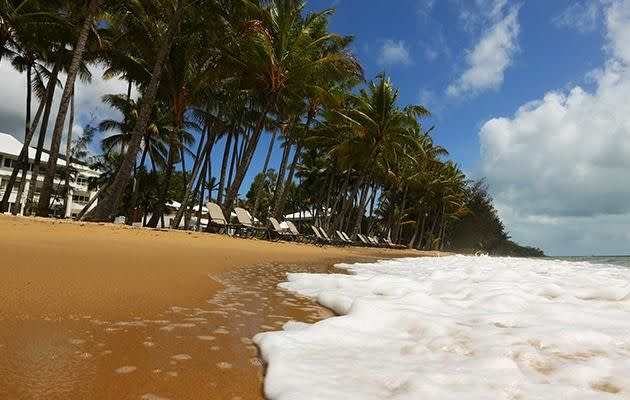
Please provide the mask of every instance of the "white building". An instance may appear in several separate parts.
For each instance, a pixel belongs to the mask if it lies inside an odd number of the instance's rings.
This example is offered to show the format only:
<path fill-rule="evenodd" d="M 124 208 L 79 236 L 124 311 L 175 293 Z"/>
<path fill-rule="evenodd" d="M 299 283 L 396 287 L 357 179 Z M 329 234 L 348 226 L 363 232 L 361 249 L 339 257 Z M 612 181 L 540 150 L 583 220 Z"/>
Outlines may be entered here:
<path fill-rule="evenodd" d="M 74 162 L 71 164 L 78 172 L 77 178 L 75 182 L 71 182 L 67 200 L 66 201 L 65 217 L 76 216 L 97 192 L 88 189 L 88 178 L 99 177 L 99 172 L 91 169 L 86 165 Z M 21 142 L 11 135 L 0 132 L 0 201 L 4 195 L 8 182 L 23 146 Z M 22 203 L 18 214 L 22 214 L 24 210 L 26 195 L 29 189 L 32 167 L 36 151 L 34 147 L 29 147 L 29 169 L 26 177 L 27 179 L 22 197 Z M 9 202 L 10 206 L 9 210 L 14 210 L 21 174 L 19 174 L 10 197 Z M 34 198 L 36 202 L 43 183 L 45 172 L 38 177 Z M 45 170 L 48 160 L 48 154 L 44 151 L 41 156 L 40 171 Z M 62 179 L 55 178 L 54 183 L 55 187 L 62 187 L 66 182 Z M 66 161 L 60 158 L 57 162 L 58 167 L 65 167 Z M 64 203 L 63 199 L 56 199 L 55 204 L 60 206 Z"/>

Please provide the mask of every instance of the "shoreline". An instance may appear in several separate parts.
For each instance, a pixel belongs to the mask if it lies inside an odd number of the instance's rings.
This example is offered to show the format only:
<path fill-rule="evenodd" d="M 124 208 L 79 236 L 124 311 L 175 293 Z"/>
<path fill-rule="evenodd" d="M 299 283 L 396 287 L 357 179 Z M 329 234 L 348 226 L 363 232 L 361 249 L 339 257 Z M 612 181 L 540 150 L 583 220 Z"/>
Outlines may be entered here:
<path fill-rule="evenodd" d="M 280 329 L 287 320 L 314 322 L 333 315 L 315 302 L 276 288 L 288 272 L 328 272 L 337 262 L 353 262 L 437 254 L 415 251 L 363 248 L 316 247 L 311 245 L 235 238 L 203 233 L 158 230 L 115 225 L 0 216 L 0 243 L 5 261 L 0 269 L 0 292 L 7 294 L 0 302 L 0 348 L 7 354 L 0 362 L 0 398 L 97 398 L 191 399 L 207 396 L 224 399 L 262 399 L 262 362 L 251 339 L 256 333 Z"/>

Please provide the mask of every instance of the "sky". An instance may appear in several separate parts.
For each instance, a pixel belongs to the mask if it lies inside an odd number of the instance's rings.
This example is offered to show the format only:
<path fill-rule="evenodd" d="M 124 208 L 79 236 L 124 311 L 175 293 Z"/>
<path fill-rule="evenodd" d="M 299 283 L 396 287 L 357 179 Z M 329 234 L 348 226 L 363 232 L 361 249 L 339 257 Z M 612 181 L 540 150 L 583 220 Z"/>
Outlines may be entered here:
<path fill-rule="evenodd" d="M 310 0 L 308 10 L 337 9 L 331 20 L 333 32 L 355 37 L 351 50 L 360 59 L 369 80 L 384 70 L 400 89 L 400 104 L 423 104 L 434 114 L 424 122 L 426 127 L 435 126 L 433 133 L 436 142 L 449 150 L 451 159 L 457 162 L 471 179 L 485 179 L 500 215 L 513 239 L 521 244 L 539 247 L 551 255 L 630 254 L 630 103 L 630 0 L 387 0 Z M 24 78 L 14 71 L 5 60 L 0 65 L 0 130 L 23 138 Z M 88 122 L 112 116 L 112 112 L 99 102 L 104 93 L 125 93 L 125 83 L 116 80 L 102 81 L 99 67 L 93 67 L 94 79 L 77 87 L 78 130 Z M 254 165 L 262 165 L 269 138 L 266 134 L 254 159 Z M 215 146 L 213 165 L 217 169 L 223 146 L 220 142 Z M 270 167 L 276 168 L 280 160 L 280 148 L 275 148 Z M 240 193 L 245 193 L 256 170 L 252 170 Z"/>

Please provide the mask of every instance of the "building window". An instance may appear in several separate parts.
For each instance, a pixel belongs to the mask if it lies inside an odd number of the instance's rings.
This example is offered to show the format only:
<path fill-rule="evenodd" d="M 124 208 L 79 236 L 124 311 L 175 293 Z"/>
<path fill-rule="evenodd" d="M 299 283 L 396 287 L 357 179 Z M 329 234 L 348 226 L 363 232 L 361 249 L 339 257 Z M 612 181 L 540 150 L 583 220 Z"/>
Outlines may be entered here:
<path fill-rule="evenodd" d="M 77 185 L 82 186 L 87 186 L 88 182 L 87 178 L 83 176 L 79 175 L 77 178 L 77 182 L 76 180 Z"/>
<path fill-rule="evenodd" d="M 80 195 L 73 195 L 73 202 L 80 205 L 84 205 L 88 203 L 89 201 L 89 197 Z"/>
<path fill-rule="evenodd" d="M 15 164 L 15 160 L 5 157 L 4 159 L 3 166 L 6 168 L 13 168 Z"/>

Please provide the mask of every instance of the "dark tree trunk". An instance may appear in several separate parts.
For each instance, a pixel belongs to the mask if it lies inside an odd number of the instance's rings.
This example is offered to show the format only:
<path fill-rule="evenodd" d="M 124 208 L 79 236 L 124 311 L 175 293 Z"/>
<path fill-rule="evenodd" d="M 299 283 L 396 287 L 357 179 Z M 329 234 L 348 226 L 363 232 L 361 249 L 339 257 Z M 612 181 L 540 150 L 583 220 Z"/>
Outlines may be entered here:
<path fill-rule="evenodd" d="M 26 201 L 27 207 L 26 214 L 31 215 L 31 209 L 34 205 L 34 195 L 36 190 L 37 182 L 43 149 L 45 141 L 55 90 L 57 85 L 58 75 L 61 68 L 61 62 L 57 61 L 54 66 L 47 86 L 44 113 L 40 129 L 36 151 L 32 169 L 30 181 Z"/>
<path fill-rule="evenodd" d="M 188 0 L 180 0 L 174 14 L 171 18 L 167 30 L 166 36 L 162 44 L 154 65 L 151 79 L 147 87 L 143 100 L 138 119 L 136 121 L 131 139 L 129 148 L 117 173 L 111 186 L 108 196 L 95 207 L 85 219 L 92 221 L 111 221 L 116 213 L 124 191 L 128 183 L 144 133 L 152 110 L 159 85 L 164 64 L 167 57 L 170 51 L 175 33 L 182 18 L 184 10 Z"/>
<path fill-rule="evenodd" d="M 359 190 L 366 178 L 373 161 L 376 157 L 379 149 L 375 146 L 371 151 L 368 161 L 363 167 L 360 174 L 358 181 L 354 186 L 353 190 L 350 197 L 349 196 L 350 201 L 345 202 L 340 213 L 339 213 L 337 222 L 333 224 L 333 230 L 340 226 L 353 201 L 357 196 Z"/>
<path fill-rule="evenodd" d="M 419 233 L 420 229 L 420 225 L 421 217 L 424 224 L 424 220 L 422 217 L 423 213 L 419 212 L 418 211 L 418 215 L 416 219 L 414 230 L 407 247 L 411 250 L 413 248 Z"/>
<path fill-rule="evenodd" d="M 362 223 L 363 218 L 367 204 L 367 196 L 369 189 L 371 185 L 367 184 L 364 189 L 362 193 L 358 208 L 358 211 L 354 227 L 352 231 L 352 236 L 355 237 L 360 231 Z"/>
<path fill-rule="evenodd" d="M 225 203 L 227 206 L 225 211 L 230 212 L 233 204 L 237 197 L 241 185 L 246 173 L 247 173 L 264 127 L 264 123 L 272 103 L 268 102 L 261 112 L 261 115 L 255 129 L 249 142 L 246 146 L 242 157 L 236 170 L 236 174 L 227 194 Z"/>
<path fill-rule="evenodd" d="M 71 98 L 69 122 L 68 127 L 68 131 L 66 143 L 66 169 L 64 191 L 65 198 L 64 196 L 63 208 L 64 216 L 67 208 L 71 189 L 70 181 L 71 179 L 72 146 L 73 128 L 75 109 L 75 102 L 74 91 Z"/>
<path fill-rule="evenodd" d="M 26 107 L 25 130 L 25 136 L 24 143 L 15 166 L 9 179 L 1 202 L 0 203 L 0 212 L 4 212 L 8 211 L 8 202 L 17 178 L 19 171 L 28 169 L 28 151 L 31 140 L 42 111 L 43 100 L 40 104 L 36 113 L 35 120 L 31 124 L 32 81 L 31 66 L 29 65 L 27 69 L 27 96 Z M 17 196 L 14 208 L 19 209 L 21 204 L 21 190 L 18 190 L 18 196 Z M 24 187 L 25 173 L 20 183 L 20 188 Z"/>
<path fill-rule="evenodd" d="M 398 219 L 396 224 L 395 239 L 394 241 L 397 242 L 401 237 L 401 228 L 402 220 L 404 216 L 404 213 L 406 205 L 406 201 L 408 193 L 408 186 L 405 186 L 405 189 L 403 195 L 402 203 Z"/>
<path fill-rule="evenodd" d="M 164 178 L 162 182 L 160 182 L 157 203 L 152 216 L 147 225 L 149 227 L 155 228 L 160 221 L 165 229 L 163 216 L 167 197 L 174 168 L 176 153 L 178 149 L 178 145 L 176 137 L 176 133 L 170 133 L 169 148 L 166 166 L 164 172 Z M 174 128 L 174 132 L 179 132 L 180 126 L 181 125 L 177 124 Z"/>
<path fill-rule="evenodd" d="M 73 56 L 68 73 L 55 123 L 51 144 L 47 169 L 41 192 L 39 198 L 37 210 L 37 215 L 42 216 L 46 216 L 50 214 L 50 198 L 52 193 L 54 180 L 57 167 L 57 162 L 64 124 L 70 101 L 73 92 L 76 79 L 82 61 L 90 30 L 100 2 L 100 0 L 90 0 L 88 8 L 88 13 L 85 19 L 78 38 L 77 43 L 73 51 Z"/>
<path fill-rule="evenodd" d="M 199 149 L 198 154 L 201 154 L 196 159 L 190 179 L 185 188 L 184 197 L 181 202 L 181 208 L 178 210 L 174 219 L 174 227 L 178 228 L 182 218 L 188 207 L 188 203 L 192 193 L 194 183 L 197 179 L 202 166 L 206 164 L 205 162 L 211 150 L 212 145 L 214 141 L 214 137 L 208 137 L 208 138 L 204 145 L 203 140 L 199 145 Z"/>
<path fill-rule="evenodd" d="M 228 135 L 226 141 L 223 155 L 221 168 L 220 175 L 219 185 L 217 189 L 217 204 L 221 204 L 223 198 L 225 183 L 226 174 L 227 170 L 231 144 L 233 136 L 233 128 L 226 134 Z"/>
<path fill-rule="evenodd" d="M 263 177 L 260 181 L 257 188 L 254 206 L 252 212 L 252 213 L 256 217 L 260 200 L 265 181 L 265 177 L 270 159 L 273 149 L 277 132 L 278 131 L 274 130 L 263 167 L 262 172 Z"/>
<path fill-rule="evenodd" d="M 289 172 L 285 183 L 281 189 L 274 211 L 274 215 L 276 219 L 282 219 L 283 217 L 284 209 L 289 190 L 288 189 L 292 182 L 299 159 L 301 155 L 302 145 L 301 143 L 297 143 L 295 151 Z"/>
<path fill-rule="evenodd" d="M 339 205 L 340 200 L 345 199 L 345 194 L 347 193 L 352 169 L 348 168 L 344 182 L 341 188 L 335 197 L 334 203 L 326 219 L 325 226 L 327 230 L 331 228 L 331 223 L 333 215 L 335 214 Z"/>
<path fill-rule="evenodd" d="M 288 163 L 290 152 L 292 146 L 290 142 L 286 141 L 284 146 L 283 153 L 280 165 L 276 182 L 273 189 L 274 195 L 272 200 L 272 204 L 276 204 L 279 195 L 284 185 L 287 167 L 288 167 Z"/>

